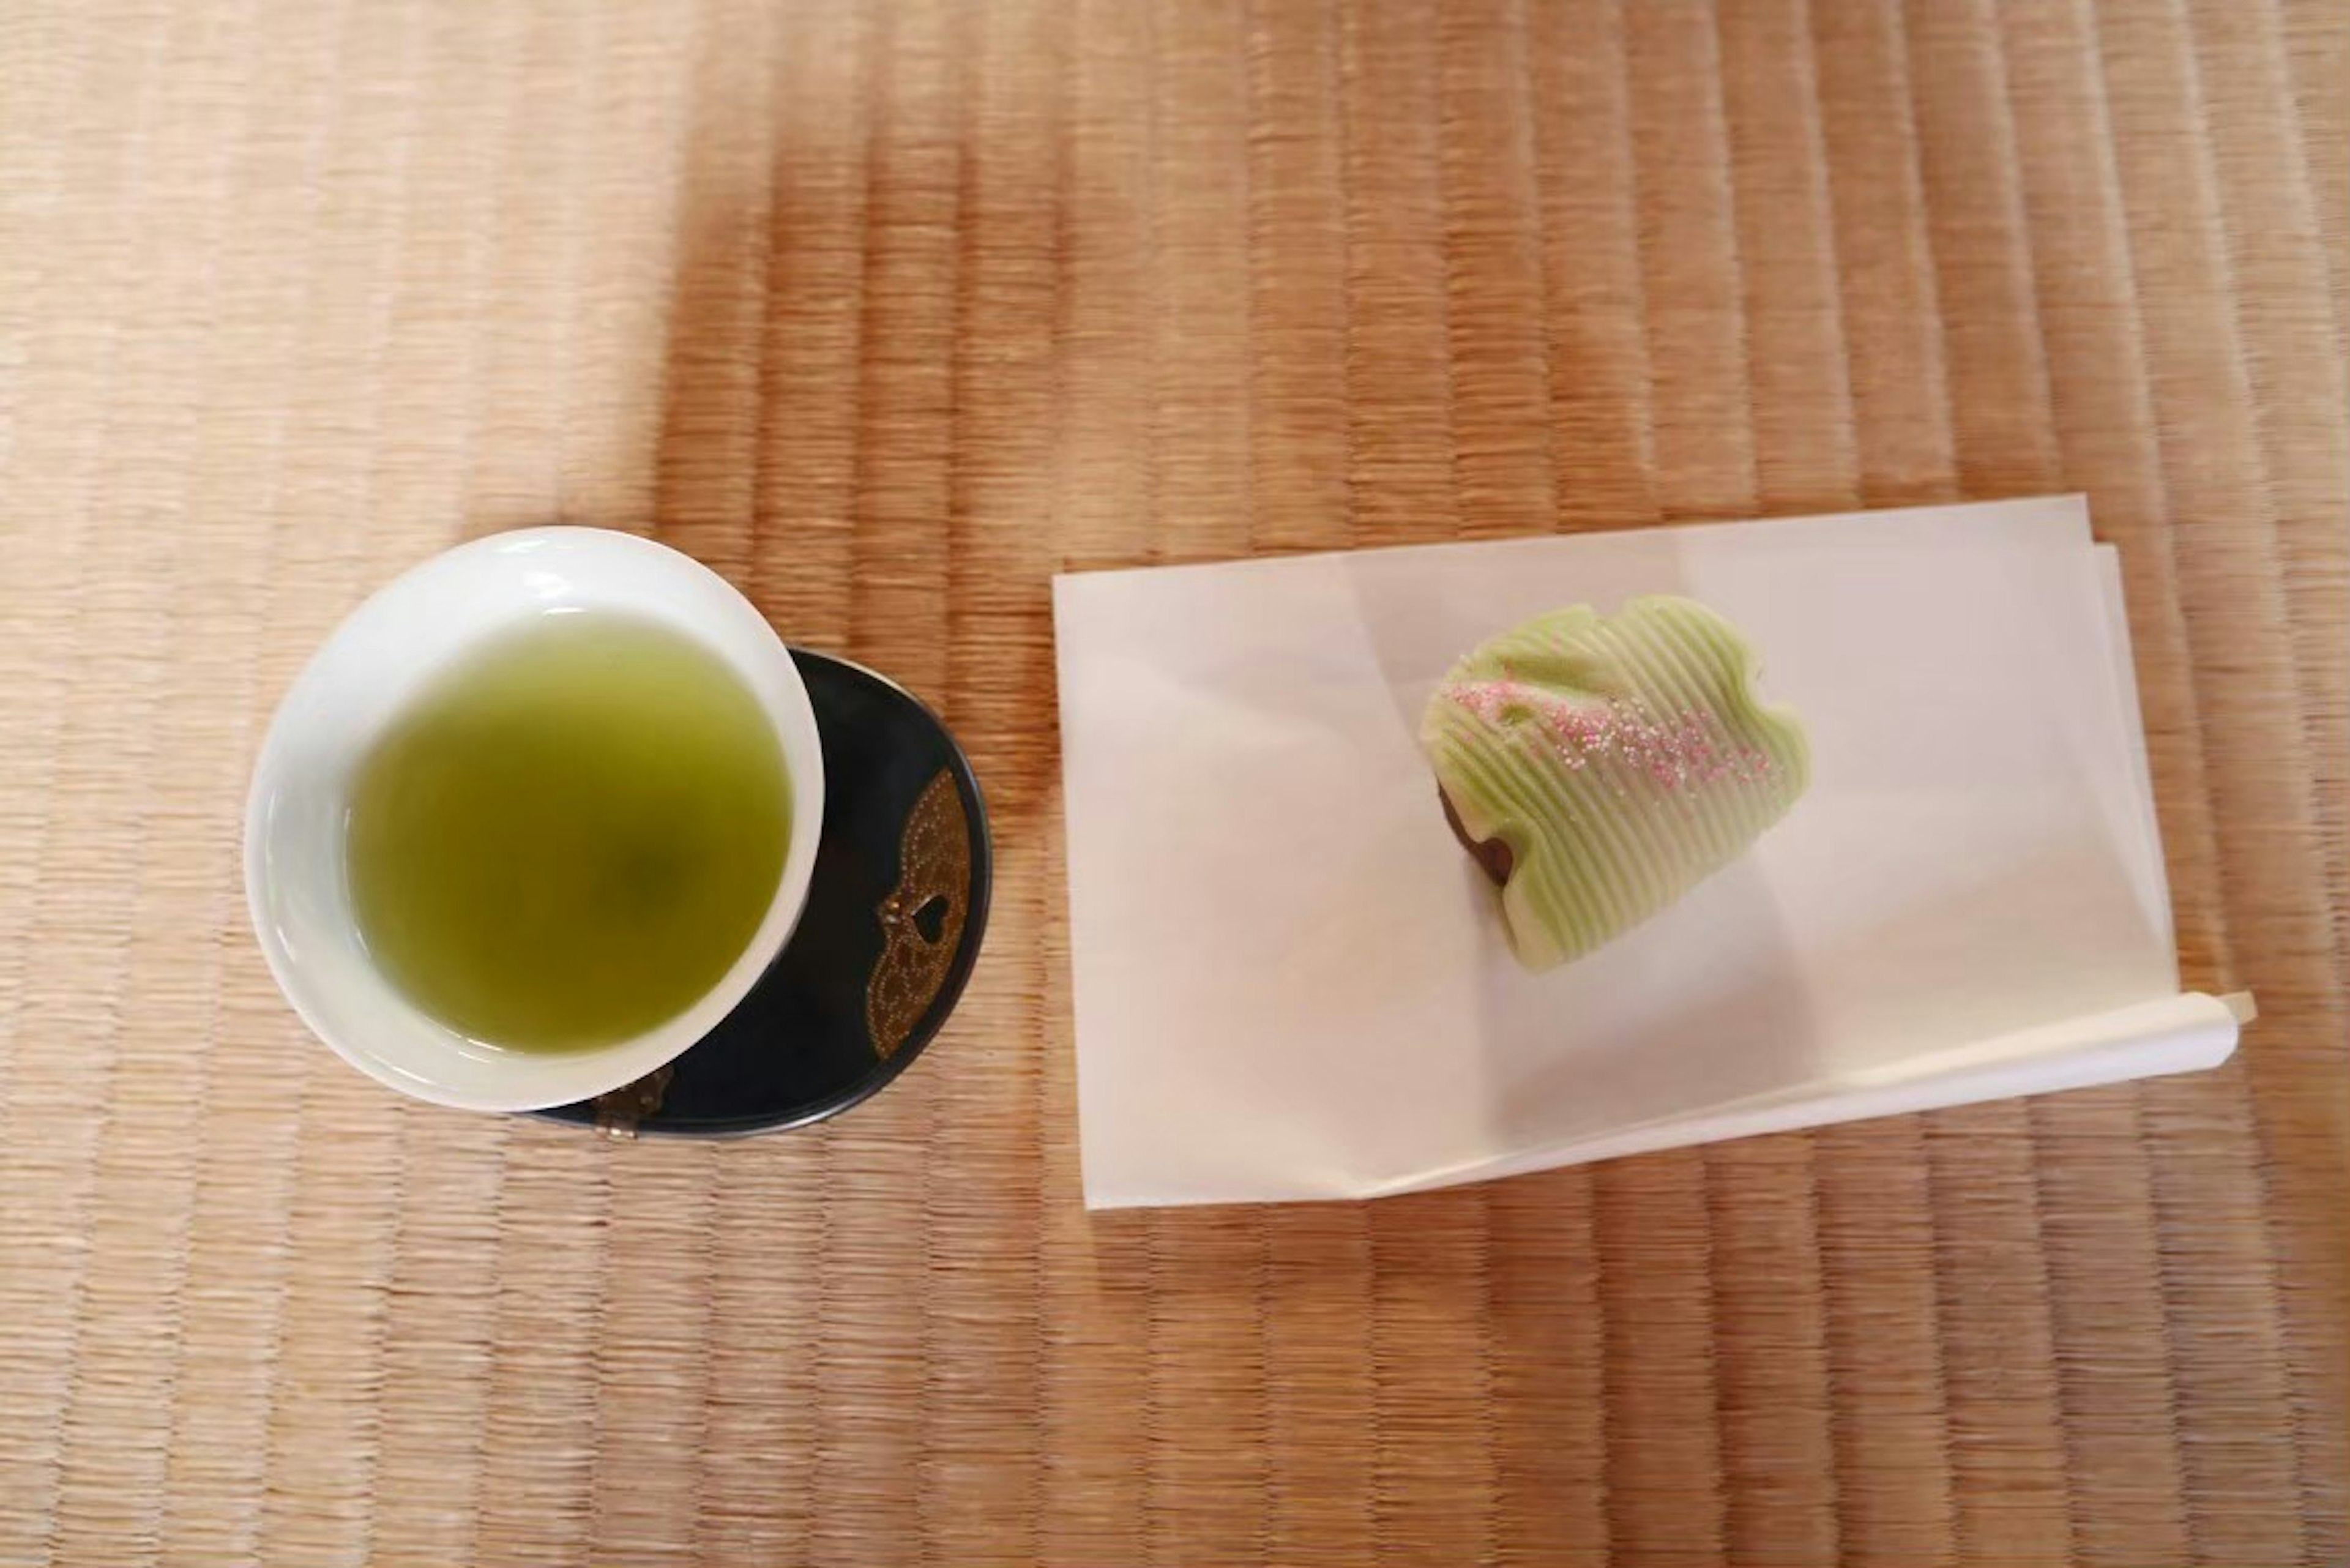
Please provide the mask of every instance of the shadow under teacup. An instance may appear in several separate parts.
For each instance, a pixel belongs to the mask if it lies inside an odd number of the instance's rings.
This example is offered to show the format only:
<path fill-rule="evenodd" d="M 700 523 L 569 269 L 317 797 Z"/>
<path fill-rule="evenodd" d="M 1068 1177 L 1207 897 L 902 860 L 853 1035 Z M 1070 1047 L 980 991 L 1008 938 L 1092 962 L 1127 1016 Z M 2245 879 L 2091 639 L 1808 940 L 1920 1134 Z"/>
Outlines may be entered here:
<path fill-rule="evenodd" d="M 348 1062 L 396 1090 L 440 1105 L 487 1111 L 527 1111 L 591 1100 L 652 1075 L 704 1037 L 744 999 L 785 947 L 807 902 L 826 818 L 824 752 L 807 691 L 790 654 L 764 617 L 726 581 L 682 554 L 634 535 L 592 528 L 551 527 L 496 535 L 454 548 L 406 573 L 365 602 L 331 635 L 283 700 L 263 746 L 248 799 L 244 843 L 247 898 L 261 948 L 278 983 L 308 1027 Z M 601 611 L 656 624 L 721 660 L 755 701 L 780 749 L 790 800 L 780 875 L 756 929 L 716 982 L 663 1023 L 613 1043 L 562 1051 L 516 1049 L 471 1036 L 418 1006 L 369 953 L 354 903 L 347 846 L 355 784 L 372 750 L 421 697 L 481 649 L 556 615 Z"/>

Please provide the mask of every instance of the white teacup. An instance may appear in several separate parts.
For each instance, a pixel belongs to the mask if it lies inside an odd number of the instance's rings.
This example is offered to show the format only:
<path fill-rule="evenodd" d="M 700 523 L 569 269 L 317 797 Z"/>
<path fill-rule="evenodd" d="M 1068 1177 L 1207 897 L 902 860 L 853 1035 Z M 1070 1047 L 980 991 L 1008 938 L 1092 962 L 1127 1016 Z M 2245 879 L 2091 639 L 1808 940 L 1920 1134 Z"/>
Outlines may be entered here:
<path fill-rule="evenodd" d="M 362 604 L 327 640 L 281 702 L 259 755 L 248 799 L 244 845 L 245 885 L 254 925 L 274 976 L 308 1027 L 350 1064 L 400 1092 L 442 1105 L 489 1111 L 531 1110 L 594 1097 L 650 1074 L 690 1047 L 741 1002 L 787 940 L 806 900 L 823 818 L 824 776 L 818 730 L 798 670 L 767 620 L 725 580 L 682 554 L 634 535 L 591 528 L 551 527 L 496 535 L 450 550 L 403 575 Z M 484 642 L 543 614 L 573 609 L 616 610 L 660 623 L 723 658 L 756 697 L 777 735 L 793 794 L 789 837 L 778 888 L 752 940 L 717 985 L 660 1028 L 602 1048 L 566 1053 L 517 1052 L 465 1037 L 419 1010 L 369 961 L 350 904 L 343 838 L 353 773 L 385 728 L 432 678 Z"/>

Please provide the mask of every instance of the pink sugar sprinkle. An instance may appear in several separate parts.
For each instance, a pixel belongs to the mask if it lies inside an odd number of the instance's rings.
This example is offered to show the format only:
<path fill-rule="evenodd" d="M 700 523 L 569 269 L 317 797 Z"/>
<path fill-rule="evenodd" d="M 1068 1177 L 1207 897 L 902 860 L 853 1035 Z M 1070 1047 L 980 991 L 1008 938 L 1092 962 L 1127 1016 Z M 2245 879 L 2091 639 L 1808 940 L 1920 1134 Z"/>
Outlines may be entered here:
<path fill-rule="evenodd" d="M 1458 687 L 1451 695 L 1461 706 L 1490 723 L 1508 728 L 1515 712 L 1538 718 L 1564 766 L 1578 771 L 1596 760 L 1613 759 L 1644 775 L 1660 790 L 1677 790 L 1714 784 L 1726 777 L 1752 783 L 1769 774 L 1770 757 L 1755 748 L 1731 746 L 1718 719 L 1692 709 L 1669 719 L 1655 718 L 1639 703 L 1623 699 L 1576 702 L 1534 686 L 1507 679 Z"/>

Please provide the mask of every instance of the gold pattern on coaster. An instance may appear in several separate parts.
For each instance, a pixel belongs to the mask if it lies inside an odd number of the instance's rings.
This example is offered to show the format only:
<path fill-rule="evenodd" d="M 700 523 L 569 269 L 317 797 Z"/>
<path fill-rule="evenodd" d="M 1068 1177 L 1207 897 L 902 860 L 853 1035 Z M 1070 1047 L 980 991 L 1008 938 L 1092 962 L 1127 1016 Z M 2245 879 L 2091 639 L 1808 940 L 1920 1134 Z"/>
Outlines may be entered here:
<path fill-rule="evenodd" d="M 972 873 L 972 833 L 951 774 L 943 770 L 926 786 L 901 831 L 900 881 L 877 909 L 885 945 L 868 982 L 866 1012 L 868 1032 L 878 1056 L 886 1061 L 903 1044 L 943 986 L 964 929 Z"/>
<path fill-rule="evenodd" d="M 650 1075 L 601 1096 L 594 1101 L 597 1131 L 614 1141 L 632 1141 L 637 1137 L 639 1122 L 659 1112 L 672 1077 L 673 1066 L 665 1064 Z"/>

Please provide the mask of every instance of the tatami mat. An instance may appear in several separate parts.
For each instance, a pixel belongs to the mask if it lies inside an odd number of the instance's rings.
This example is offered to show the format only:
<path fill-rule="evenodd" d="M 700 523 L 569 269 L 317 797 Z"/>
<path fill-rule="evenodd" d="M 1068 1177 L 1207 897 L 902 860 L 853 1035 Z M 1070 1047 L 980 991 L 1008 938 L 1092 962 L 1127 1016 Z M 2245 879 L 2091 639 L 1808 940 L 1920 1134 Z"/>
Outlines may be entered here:
<path fill-rule="evenodd" d="M 758 4 L 751 0 L 19 0 L 0 8 L 0 1562 L 74 1563 L 1536 1563 L 2334 1565 L 2350 1556 L 2350 526 L 2345 379 L 2350 20 L 2321 0 L 1755 0 Z M 1086 1217 L 1078 1201 L 1047 576 L 1058 568 L 2078 489 L 2122 553 L 2189 981 L 2257 992 L 2264 1017 L 2218 1074 L 1739 1144 L 1362 1207 Z M 312 1045 L 275 993 L 244 924 L 237 818 L 258 726 L 310 649 L 369 586 L 460 536 L 554 518 L 652 530 L 729 573 L 793 639 L 876 664 L 941 706 L 974 754 L 997 815 L 1000 883 L 984 960 L 951 1030 L 888 1096 L 824 1131 L 725 1146 L 601 1146 L 571 1130 L 403 1105 Z"/>

